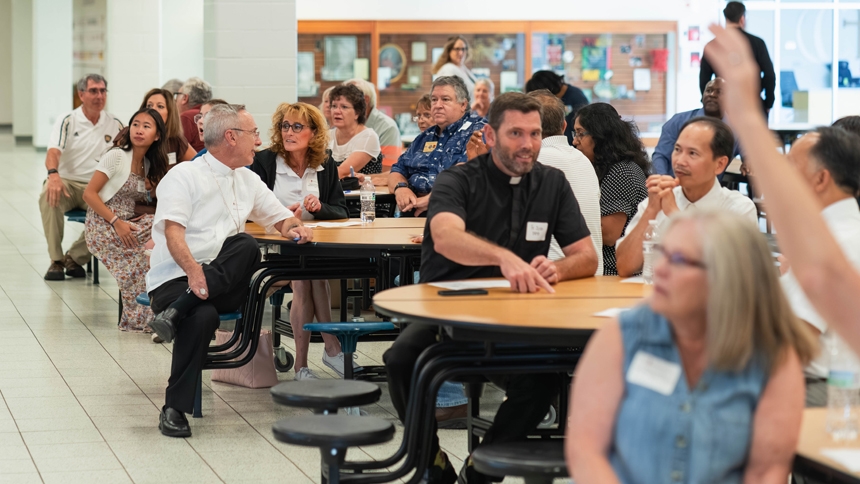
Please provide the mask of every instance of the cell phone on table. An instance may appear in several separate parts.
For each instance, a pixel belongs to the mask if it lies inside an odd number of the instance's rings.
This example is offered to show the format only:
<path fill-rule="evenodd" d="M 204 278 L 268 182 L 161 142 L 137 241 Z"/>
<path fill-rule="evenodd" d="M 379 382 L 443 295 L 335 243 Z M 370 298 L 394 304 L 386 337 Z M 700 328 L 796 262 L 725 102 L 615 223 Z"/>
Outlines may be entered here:
<path fill-rule="evenodd" d="M 459 296 L 482 295 L 486 295 L 489 293 L 484 289 L 463 289 L 461 290 L 440 290 L 436 293 L 441 296 Z"/>

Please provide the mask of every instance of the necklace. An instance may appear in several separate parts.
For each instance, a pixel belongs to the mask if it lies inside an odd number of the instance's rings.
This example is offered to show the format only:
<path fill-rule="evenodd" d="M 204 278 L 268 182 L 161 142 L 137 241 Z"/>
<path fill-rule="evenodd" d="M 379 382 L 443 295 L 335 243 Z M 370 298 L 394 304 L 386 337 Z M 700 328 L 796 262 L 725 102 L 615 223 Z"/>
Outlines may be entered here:
<path fill-rule="evenodd" d="M 228 213 L 236 228 L 237 233 L 241 233 L 240 224 L 241 218 L 238 209 L 237 197 L 235 189 L 235 178 L 233 184 L 234 205 L 236 213 L 235 219 L 231 210 L 218 181 L 215 173 L 207 159 L 206 163 L 212 175 L 217 187 L 223 203 Z"/>

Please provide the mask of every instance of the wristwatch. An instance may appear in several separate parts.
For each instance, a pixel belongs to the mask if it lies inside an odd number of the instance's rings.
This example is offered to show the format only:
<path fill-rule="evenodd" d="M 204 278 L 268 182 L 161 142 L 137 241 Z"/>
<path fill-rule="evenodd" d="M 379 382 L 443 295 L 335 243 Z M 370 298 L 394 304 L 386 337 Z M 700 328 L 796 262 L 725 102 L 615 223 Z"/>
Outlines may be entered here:
<path fill-rule="evenodd" d="M 408 187 L 408 183 L 402 182 L 398 182 L 400 183 L 397 183 L 393 191 L 394 192 L 396 192 L 397 189 L 405 187 Z"/>
<path fill-rule="evenodd" d="M 58 173 L 58 170 L 56 169 L 49 169 L 47 172 L 47 174 L 48 176 L 55 173 Z"/>

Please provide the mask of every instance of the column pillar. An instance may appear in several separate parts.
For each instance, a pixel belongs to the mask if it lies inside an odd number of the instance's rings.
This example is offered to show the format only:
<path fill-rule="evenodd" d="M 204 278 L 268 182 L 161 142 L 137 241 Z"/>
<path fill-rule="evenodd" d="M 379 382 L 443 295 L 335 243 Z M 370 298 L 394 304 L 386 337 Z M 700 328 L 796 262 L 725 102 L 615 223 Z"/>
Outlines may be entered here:
<path fill-rule="evenodd" d="M 73 56 L 73 28 L 72 0 L 32 0 L 32 70 L 33 102 L 33 145 L 42 148 L 46 147 L 53 125 L 58 116 L 73 107 L 74 81 L 72 74 Z"/>

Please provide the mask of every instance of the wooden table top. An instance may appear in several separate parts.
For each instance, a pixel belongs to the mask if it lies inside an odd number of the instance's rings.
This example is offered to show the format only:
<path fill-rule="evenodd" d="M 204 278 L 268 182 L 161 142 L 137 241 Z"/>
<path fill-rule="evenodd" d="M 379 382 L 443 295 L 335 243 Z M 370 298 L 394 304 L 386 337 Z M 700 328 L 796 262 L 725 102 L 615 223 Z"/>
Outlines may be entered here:
<path fill-rule="evenodd" d="M 834 442 L 826 430 L 826 424 L 827 408 L 810 408 L 804 410 L 799 442 L 796 453 L 801 456 L 856 479 L 860 479 L 860 472 L 852 472 L 841 464 L 821 454 L 821 449 L 855 449 L 860 451 L 860 441 L 855 441 L 847 444 Z"/>
<path fill-rule="evenodd" d="M 455 296 L 454 299 L 468 301 L 481 301 L 505 299 L 521 300 L 550 299 L 570 299 L 631 298 L 643 298 L 650 294 L 652 286 L 633 283 L 621 283 L 622 278 L 615 276 L 599 276 L 562 282 L 553 286 L 556 291 L 553 295 L 543 290 L 532 294 L 513 293 L 507 288 L 487 288 L 489 295 L 463 296 Z M 436 293 L 441 289 L 427 284 L 415 284 L 391 289 L 381 292 L 375 296 L 374 302 L 383 303 L 401 301 L 435 300 L 446 301 L 451 301 L 452 296 L 440 296 Z M 500 278 L 484 280 L 503 280 Z"/>
<path fill-rule="evenodd" d="M 425 218 L 410 218 L 377 218 L 372 224 L 355 225 L 344 227 L 331 228 L 315 227 L 313 232 L 316 234 L 321 231 L 338 230 L 357 230 L 364 229 L 368 230 L 391 229 L 411 229 L 417 235 L 422 235 L 426 220 Z M 262 235 L 266 235 L 265 229 L 254 222 L 247 222 L 245 226 L 245 232 L 253 236 Z M 358 219 L 337 219 L 339 220 L 315 221 L 307 221 L 306 224 L 313 224 L 323 222 L 334 222 L 361 221 Z"/>
<path fill-rule="evenodd" d="M 416 235 L 421 235 L 421 230 L 414 228 L 400 228 L 378 229 L 366 227 L 343 227 L 339 228 L 315 228 L 313 244 L 338 244 L 358 246 L 414 246 L 420 249 L 420 244 L 411 243 L 411 238 Z M 288 243 L 292 241 L 277 234 L 269 235 L 262 230 L 255 233 L 249 232 L 255 239 L 262 242 L 277 243 Z"/>

